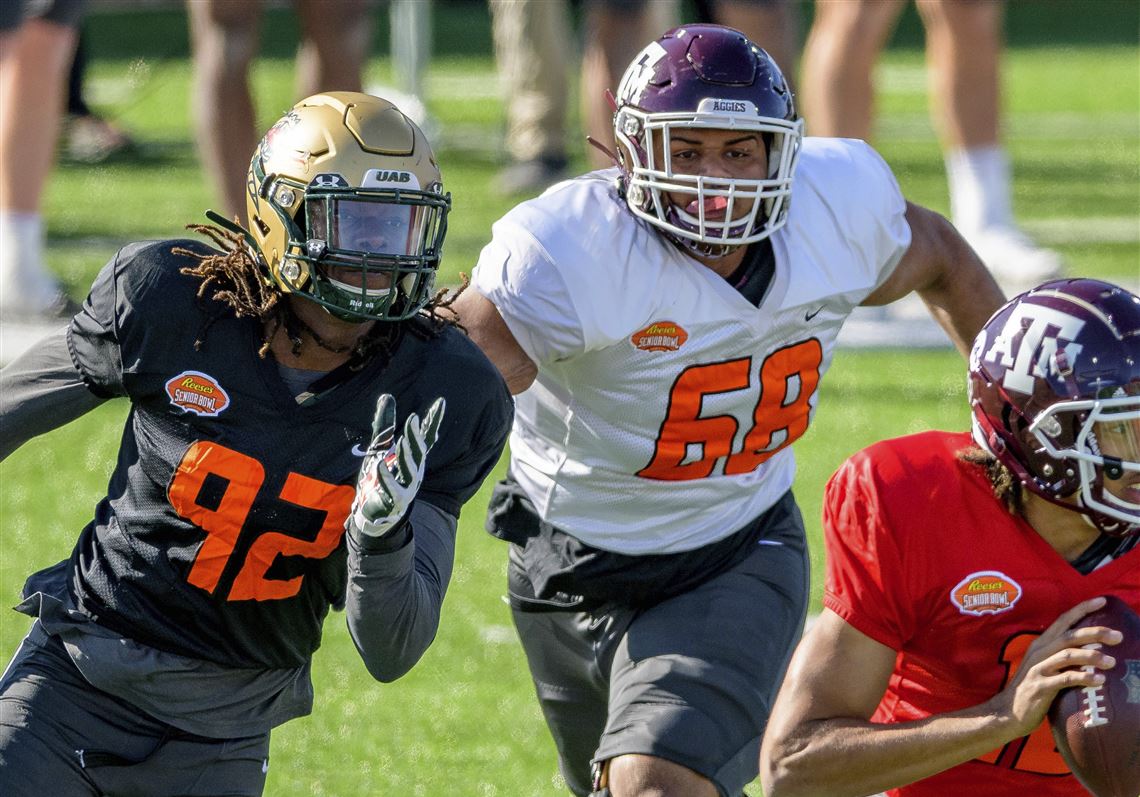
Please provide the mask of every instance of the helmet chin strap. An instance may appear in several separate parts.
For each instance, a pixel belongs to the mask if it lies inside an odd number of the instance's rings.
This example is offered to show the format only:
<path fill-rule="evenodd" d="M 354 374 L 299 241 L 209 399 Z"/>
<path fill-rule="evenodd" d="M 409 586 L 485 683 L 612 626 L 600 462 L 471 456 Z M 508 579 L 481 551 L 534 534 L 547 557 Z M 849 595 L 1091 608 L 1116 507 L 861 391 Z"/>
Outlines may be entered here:
<path fill-rule="evenodd" d="M 240 235 L 246 243 L 256 251 L 260 251 L 258 244 L 250 232 L 243 227 L 234 220 L 230 220 L 210 209 L 206 209 L 205 215 L 209 220 L 213 222 L 218 226 L 230 232 Z"/>
<path fill-rule="evenodd" d="M 712 244 L 683 237 L 675 234 L 668 230 L 657 229 L 663 236 L 684 252 L 691 255 L 695 255 L 701 258 L 711 260 L 718 260 L 727 256 L 734 250 L 747 245 L 743 244 L 738 245 Z"/>
<path fill-rule="evenodd" d="M 621 167 L 621 162 L 617 155 L 602 143 L 591 136 L 587 136 L 586 139 L 588 143 L 606 155 L 612 161 L 615 166 Z"/>

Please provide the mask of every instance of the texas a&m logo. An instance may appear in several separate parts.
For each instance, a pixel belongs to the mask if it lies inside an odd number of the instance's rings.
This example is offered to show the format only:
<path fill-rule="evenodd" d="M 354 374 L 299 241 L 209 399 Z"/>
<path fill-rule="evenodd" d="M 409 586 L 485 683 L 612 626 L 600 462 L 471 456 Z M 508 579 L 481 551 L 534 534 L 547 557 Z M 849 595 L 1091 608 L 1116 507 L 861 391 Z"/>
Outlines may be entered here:
<path fill-rule="evenodd" d="M 1005 368 L 1002 387 L 1027 395 L 1032 393 L 1035 378 L 1046 376 L 1059 349 L 1064 351 L 1069 363 L 1074 364 L 1083 346 L 1072 342 L 1084 327 L 1085 321 L 1050 307 L 1022 302 L 1013 308 L 1004 326 L 985 351 L 975 350 L 971 356 Z"/>

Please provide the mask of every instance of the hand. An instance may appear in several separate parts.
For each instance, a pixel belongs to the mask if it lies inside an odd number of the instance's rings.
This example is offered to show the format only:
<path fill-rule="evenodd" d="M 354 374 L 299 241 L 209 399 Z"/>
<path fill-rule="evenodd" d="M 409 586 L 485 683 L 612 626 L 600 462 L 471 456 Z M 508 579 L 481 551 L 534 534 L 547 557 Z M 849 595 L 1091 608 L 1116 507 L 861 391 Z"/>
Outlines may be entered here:
<path fill-rule="evenodd" d="M 1050 705 L 1061 690 L 1071 687 L 1090 687 L 1103 682 L 1104 676 L 1099 670 L 1113 668 L 1115 661 L 1109 653 L 1089 646 L 1117 645 L 1122 639 L 1121 632 L 1100 626 L 1071 629 L 1072 625 L 1082 617 L 1102 607 L 1105 599 L 1097 597 L 1083 602 L 1064 613 L 1031 644 L 1015 676 L 1007 687 L 993 699 L 999 714 L 1011 720 L 1019 731 L 1011 739 L 1033 732 L 1043 721 Z"/>
<path fill-rule="evenodd" d="M 423 479 L 427 454 L 436 441 L 445 409 L 445 401 L 441 396 L 433 402 L 423 421 L 414 412 L 406 419 L 402 438 L 395 440 L 396 409 L 394 397 L 385 393 L 379 397 L 373 423 L 372 438 L 362 463 L 351 515 L 352 521 L 362 534 L 378 538 L 386 535 L 399 525 L 406 515 Z"/>

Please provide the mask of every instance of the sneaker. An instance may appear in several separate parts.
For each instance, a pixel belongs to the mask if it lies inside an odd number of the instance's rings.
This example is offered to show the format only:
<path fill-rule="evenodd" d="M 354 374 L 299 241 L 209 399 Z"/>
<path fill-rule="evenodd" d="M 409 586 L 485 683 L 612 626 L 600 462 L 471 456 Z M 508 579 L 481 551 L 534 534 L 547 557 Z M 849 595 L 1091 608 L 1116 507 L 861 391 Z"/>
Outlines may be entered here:
<path fill-rule="evenodd" d="M 98 163 L 121 154 L 129 153 L 134 149 L 135 143 L 129 135 L 112 123 L 94 114 L 70 116 L 67 123 L 65 141 L 65 154 L 71 160 L 83 163 Z"/>
<path fill-rule="evenodd" d="M 502 196 L 511 196 L 523 194 L 537 195 L 551 185 L 565 178 L 568 162 L 564 156 L 545 156 L 539 158 L 523 161 L 516 161 L 501 171 L 495 178 L 492 185 L 494 191 Z"/>
<path fill-rule="evenodd" d="M 1049 280 L 1061 277 L 1063 273 L 1064 261 L 1059 253 L 1039 246 L 1021 230 L 1012 226 L 1002 226 L 983 229 L 966 237 L 1003 289 L 1009 293 L 1019 293 Z"/>

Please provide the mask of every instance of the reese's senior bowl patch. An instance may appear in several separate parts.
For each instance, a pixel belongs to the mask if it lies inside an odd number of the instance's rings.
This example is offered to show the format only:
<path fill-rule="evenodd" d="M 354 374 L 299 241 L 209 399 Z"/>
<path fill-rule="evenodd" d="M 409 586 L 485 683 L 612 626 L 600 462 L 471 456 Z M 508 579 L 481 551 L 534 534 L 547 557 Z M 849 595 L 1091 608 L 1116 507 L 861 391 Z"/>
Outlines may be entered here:
<path fill-rule="evenodd" d="M 212 376 L 196 371 L 185 371 L 167 381 L 165 388 L 172 404 L 201 416 L 217 416 L 228 407 L 231 398 Z"/>
<path fill-rule="evenodd" d="M 1010 577 L 998 571 L 978 571 L 967 576 L 952 589 L 950 597 L 961 613 L 976 616 L 1000 613 L 1012 609 L 1022 594 L 1022 588 Z"/>
<path fill-rule="evenodd" d="M 658 321 L 650 324 L 646 327 L 633 333 L 630 339 L 632 344 L 637 348 L 644 351 L 676 351 L 688 340 L 688 333 L 679 325 L 670 321 Z"/>

